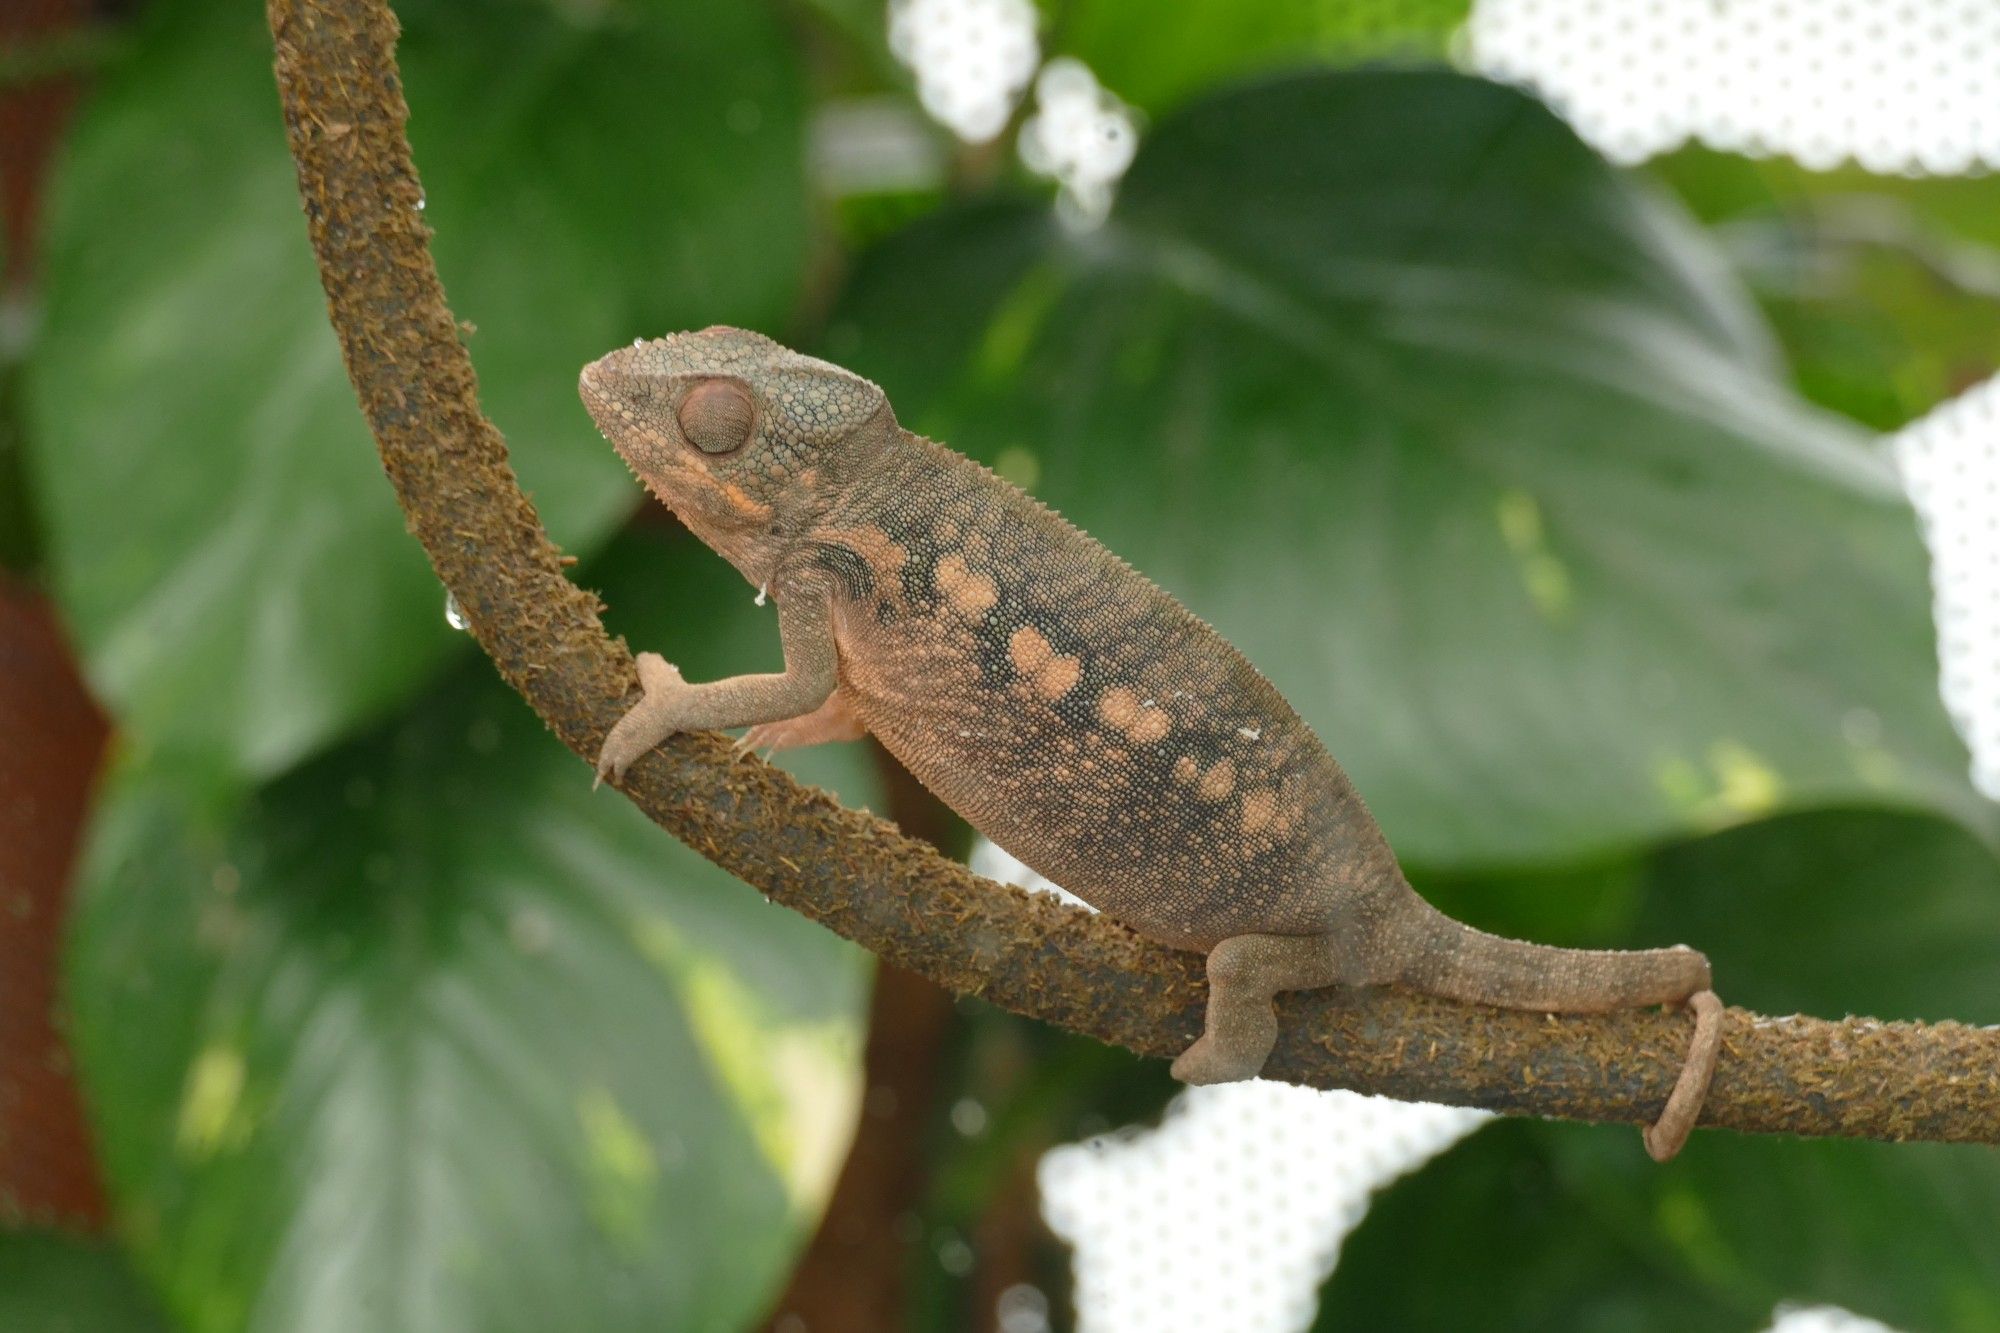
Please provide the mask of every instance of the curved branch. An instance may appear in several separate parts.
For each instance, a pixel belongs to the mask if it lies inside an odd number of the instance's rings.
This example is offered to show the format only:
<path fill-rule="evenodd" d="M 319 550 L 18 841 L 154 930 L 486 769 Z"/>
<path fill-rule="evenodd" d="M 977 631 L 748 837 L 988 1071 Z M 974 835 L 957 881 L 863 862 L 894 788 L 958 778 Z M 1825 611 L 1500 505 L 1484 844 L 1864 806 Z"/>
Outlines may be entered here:
<path fill-rule="evenodd" d="M 410 526 L 501 673 L 569 748 L 588 759 L 635 692 L 631 656 L 602 630 L 595 597 L 571 584 L 508 462 L 504 441 L 477 406 L 475 379 L 428 250 L 394 50 L 397 24 L 382 0 L 267 0 L 284 112 L 311 237 L 345 362 Z M 888 960 L 950 988 L 1153 1057 L 1179 1052 L 1199 1030 L 1204 992 L 1199 957 L 1144 941 L 1104 919 L 983 880 L 868 815 L 845 809 L 766 764 L 733 760 L 726 740 L 707 733 L 678 738 L 635 767 L 625 791 L 651 818 L 731 873 Z M 1343 997 L 1319 991 L 1283 997 L 1281 1039 L 1266 1074 L 1292 1082 L 1549 1117 L 1650 1124 L 1666 1098 L 1688 1043 L 1686 1016 L 1653 1011 L 1548 1018 L 1384 990 Z M 1957 1025 L 1761 1018 L 1733 1009 L 1726 1020 L 1724 1053 L 1701 1122 L 1749 1131 L 2000 1143 L 2000 1032 Z"/>

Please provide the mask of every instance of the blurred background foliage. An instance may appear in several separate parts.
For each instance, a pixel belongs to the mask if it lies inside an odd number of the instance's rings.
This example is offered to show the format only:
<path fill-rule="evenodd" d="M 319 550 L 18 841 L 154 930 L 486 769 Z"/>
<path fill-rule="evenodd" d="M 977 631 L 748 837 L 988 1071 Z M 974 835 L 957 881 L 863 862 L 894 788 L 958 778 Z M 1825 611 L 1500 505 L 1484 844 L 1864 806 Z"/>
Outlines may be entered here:
<path fill-rule="evenodd" d="M 1533 99 L 1441 64 L 1465 4 L 1320 5 L 1044 0 L 1042 37 L 1151 119 L 1109 219 L 1078 231 L 1003 150 L 959 143 L 922 117 L 873 0 L 708 4 L 685 0 L 405 0 L 402 60 L 438 259 L 493 414 L 546 521 L 631 642 L 670 649 L 697 679 L 776 663 L 774 627 L 733 574 L 641 500 L 574 400 L 575 368 L 623 340 L 718 322 L 761 328 L 882 381 L 906 424 L 986 460 L 1101 536 L 1243 645 L 1331 742 L 1431 896 L 1484 928 L 1597 947 L 1685 939 L 1710 951 L 1731 1001 L 1767 1010 L 2000 1022 L 2000 828 L 1939 705 L 1923 548 L 1877 438 L 1995 371 L 2000 183 L 1826 173 L 1688 148 L 1636 171 L 1609 167 Z M 852 947 L 762 902 L 589 783 L 462 638 L 381 477 L 323 316 L 254 6 L 149 0 L 21 36 L 0 95 L 67 78 L 84 96 L 25 192 L 0 385 L 0 560 L 55 601 L 114 734 L 65 935 L 65 1006 L 110 1213 L 63 1219 L 0 1186 L 0 1329 L 741 1329 L 788 1308 L 820 1327 L 988 1328 L 996 1291 L 1029 1282 L 1068 1320 L 1064 1251 L 1037 1220 L 1032 1165 L 1047 1146 L 1149 1118 L 1172 1092 L 1161 1069 L 887 975 Z M 1779 1300 L 1827 1300 L 1911 1328 L 2000 1328 L 2000 1161 L 1975 1150 L 1708 1138 L 1660 1170 L 1627 1132 L 1497 1124 L 1384 1194 L 1326 1289 L 1322 1327 L 1763 1328 Z M 787 765 L 961 853 L 967 834 L 869 747 L 842 746 Z M 860 105 L 886 114 L 920 169 L 867 181 L 829 171 L 829 139 Z"/>

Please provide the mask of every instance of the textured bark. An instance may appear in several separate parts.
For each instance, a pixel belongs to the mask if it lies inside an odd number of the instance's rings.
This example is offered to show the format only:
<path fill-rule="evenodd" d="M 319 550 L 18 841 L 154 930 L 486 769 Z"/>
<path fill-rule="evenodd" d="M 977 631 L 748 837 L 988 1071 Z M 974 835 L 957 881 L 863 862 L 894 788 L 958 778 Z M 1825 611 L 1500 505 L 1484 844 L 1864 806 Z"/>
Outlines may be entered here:
<path fill-rule="evenodd" d="M 409 524 L 498 668 L 568 747 L 587 759 L 637 692 L 629 653 L 603 633 L 595 597 L 571 584 L 510 468 L 503 440 L 479 411 L 474 377 L 429 256 L 394 56 L 395 21 L 381 0 L 269 0 L 280 87 L 309 230 L 347 366 Z M 653 819 L 727 870 L 891 962 L 955 990 L 1155 1057 L 1176 1054 L 1200 1028 L 1201 959 L 1141 940 L 1107 921 L 982 880 L 870 816 L 847 810 L 764 764 L 731 763 L 726 739 L 699 734 L 675 739 L 635 767 L 625 793 Z M 1283 1033 L 1266 1075 L 1294 1082 L 1549 1117 L 1648 1124 L 1658 1114 L 1682 1062 L 1691 1027 L 1685 1014 L 1652 1011 L 1555 1018 L 1467 1006 L 1387 989 L 1360 995 L 1294 994 L 1282 1000 Z M 2000 1143 L 2000 1032 L 1960 1025 L 1764 1019 L 1732 1009 L 1703 1124 L 1755 1131 Z"/>

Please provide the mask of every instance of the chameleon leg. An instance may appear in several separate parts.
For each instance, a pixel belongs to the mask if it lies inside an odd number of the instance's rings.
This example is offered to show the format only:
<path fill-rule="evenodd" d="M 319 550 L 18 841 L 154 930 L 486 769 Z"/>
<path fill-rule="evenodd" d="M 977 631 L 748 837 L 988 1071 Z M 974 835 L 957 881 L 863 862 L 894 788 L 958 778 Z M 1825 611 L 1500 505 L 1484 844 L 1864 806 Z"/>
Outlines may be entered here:
<path fill-rule="evenodd" d="M 693 685 L 686 682 L 677 668 L 655 653 L 639 653 L 634 661 L 644 696 L 610 729 L 596 765 L 597 779 L 621 780 L 633 763 L 663 741 L 678 732 L 750 726 L 814 714 L 837 687 L 837 653 L 828 620 L 828 603 L 811 585 L 803 582 L 782 592 L 778 608 L 779 627 L 785 655 L 785 671 L 773 674 L 749 674 Z"/>
<path fill-rule="evenodd" d="M 846 693 L 837 688 L 818 709 L 799 717 L 752 726 L 736 744 L 740 752 L 760 751 L 769 754 L 831 742 L 857 740 L 867 736 L 866 727 L 855 714 Z"/>
<path fill-rule="evenodd" d="M 1337 984 L 1363 984 L 1368 978 L 1358 973 L 1336 940 L 1329 935 L 1286 935 L 1244 934 L 1220 941 L 1208 954 L 1206 970 L 1210 990 L 1203 1035 L 1174 1061 L 1171 1072 L 1176 1079 L 1195 1086 L 1255 1078 L 1271 1052 L 1278 1031 L 1273 999 L 1279 991 L 1315 989 Z"/>

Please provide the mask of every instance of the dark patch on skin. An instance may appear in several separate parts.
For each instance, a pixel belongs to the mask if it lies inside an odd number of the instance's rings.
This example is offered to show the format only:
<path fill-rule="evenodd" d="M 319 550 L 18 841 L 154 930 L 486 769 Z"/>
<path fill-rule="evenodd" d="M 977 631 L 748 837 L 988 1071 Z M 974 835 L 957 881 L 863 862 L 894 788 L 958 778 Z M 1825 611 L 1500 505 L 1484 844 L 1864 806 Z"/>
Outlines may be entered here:
<path fill-rule="evenodd" d="M 823 542 L 816 544 L 810 559 L 813 565 L 832 574 L 843 596 L 853 602 L 865 602 L 873 597 L 875 590 L 875 574 L 869 563 L 856 551 L 839 543 Z"/>
<path fill-rule="evenodd" d="M 1011 651 L 1011 639 L 1015 626 L 1006 624 L 1000 613 L 1009 598 L 1003 590 L 1001 605 L 987 615 L 974 629 L 974 660 L 980 672 L 982 685 L 991 690 L 1000 690 L 1013 683 L 1017 675 Z"/>
<path fill-rule="evenodd" d="M 1077 684 L 1051 705 L 1058 717 L 1071 726 L 1079 728 L 1093 728 L 1097 726 L 1096 700 L 1107 683 L 1103 666 L 1097 655 L 1085 652 L 1079 648 L 1070 650 L 1082 664 L 1082 676 Z"/>
<path fill-rule="evenodd" d="M 893 510 L 880 516 L 880 527 L 889 540 L 907 552 L 900 571 L 901 590 L 904 601 L 914 615 L 921 617 L 930 615 L 936 610 L 940 597 L 937 581 L 937 565 L 947 552 L 930 525 L 902 512 Z"/>

